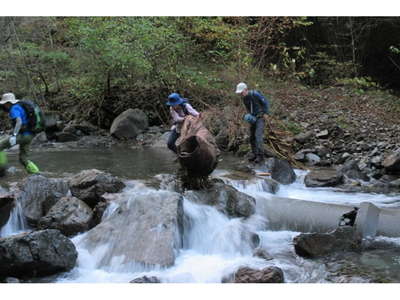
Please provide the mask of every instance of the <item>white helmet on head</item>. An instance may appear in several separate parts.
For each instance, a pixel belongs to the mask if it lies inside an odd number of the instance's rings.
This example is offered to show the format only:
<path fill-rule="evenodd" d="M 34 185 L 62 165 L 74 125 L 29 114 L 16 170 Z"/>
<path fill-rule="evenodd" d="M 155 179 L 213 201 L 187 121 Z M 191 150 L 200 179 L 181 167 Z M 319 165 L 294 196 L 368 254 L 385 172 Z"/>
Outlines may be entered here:
<path fill-rule="evenodd" d="M 0 105 L 2 105 L 8 102 L 11 102 L 13 104 L 17 103 L 19 100 L 16 99 L 14 94 L 12 93 L 5 93 L 4 95 L 3 93 L 0 103 Z"/>
<path fill-rule="evenodd" d="M 242 93 L 243 90 L 247 89 L 247 85 L 243 82 L 242 82 L 238 84 L 236 88 L 236 92 L 234 92 L 238 94 Z"/>

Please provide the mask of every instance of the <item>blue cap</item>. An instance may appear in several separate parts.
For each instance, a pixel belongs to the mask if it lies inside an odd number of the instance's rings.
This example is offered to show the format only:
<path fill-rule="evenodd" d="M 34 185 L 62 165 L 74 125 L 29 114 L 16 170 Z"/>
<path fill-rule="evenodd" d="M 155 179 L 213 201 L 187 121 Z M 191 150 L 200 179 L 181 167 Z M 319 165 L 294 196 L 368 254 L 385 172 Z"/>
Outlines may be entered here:
<path fill-rule="evenodd" d="M 173 93 L 168 96 L 168 102 L 166 104 L 170 106 L 178 105 L 186 102 L 186 99 L 182 98 L 178 93 Z"/>

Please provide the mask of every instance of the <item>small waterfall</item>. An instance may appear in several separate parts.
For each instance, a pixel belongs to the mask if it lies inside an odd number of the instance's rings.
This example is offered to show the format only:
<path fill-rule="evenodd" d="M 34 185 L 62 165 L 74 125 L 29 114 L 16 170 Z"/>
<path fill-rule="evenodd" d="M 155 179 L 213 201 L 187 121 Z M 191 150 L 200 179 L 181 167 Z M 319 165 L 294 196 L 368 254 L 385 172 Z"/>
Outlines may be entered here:
<path fill-rule="evenodd" d="M 10 216 L 7 223 L 1 228 L 0 233 L 0 237 L 5 237 L 17 234 L 29 230 L 27 223 L 23 214 L 22 208 L 20 203 L 16 201 L 16 203 L 13 209 L 10 214 Z"/>

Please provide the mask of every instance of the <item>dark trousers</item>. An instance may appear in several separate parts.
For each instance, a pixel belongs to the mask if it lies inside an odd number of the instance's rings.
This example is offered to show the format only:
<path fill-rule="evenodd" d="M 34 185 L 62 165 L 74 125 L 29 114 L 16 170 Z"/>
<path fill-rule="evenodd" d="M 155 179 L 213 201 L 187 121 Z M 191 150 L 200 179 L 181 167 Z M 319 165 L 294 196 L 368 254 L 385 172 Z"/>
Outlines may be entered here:
<path fill-rule="evenodd" d="M 250 125 L 250 141 L 252 152 L 256 155 L 263 155 L 264 153 L 264 132 L 265 122 L 263 118 L 257 118 L 257 119 L 256 123 Z"/>
<path fill-rule="evenodd" d="M 169 149 L 175 153 L 177 153 L 177 149 L 175 143 L 178 138 L 179 138 L 180 134 L 176 132 L 176 129 L 172 130 L 167 142 L 167 145 Z"/>

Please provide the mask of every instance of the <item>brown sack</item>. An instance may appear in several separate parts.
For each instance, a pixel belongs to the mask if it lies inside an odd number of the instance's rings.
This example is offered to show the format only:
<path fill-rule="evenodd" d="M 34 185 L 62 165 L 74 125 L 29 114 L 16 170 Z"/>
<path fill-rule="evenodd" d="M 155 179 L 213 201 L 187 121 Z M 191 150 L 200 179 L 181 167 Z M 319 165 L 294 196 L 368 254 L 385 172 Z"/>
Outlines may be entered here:
<path fill-rule="evenodd" d="M 179 161 L 181 166 L 185 168 L 189 176 L 202 177 L 208 176 L 216 168 L 218 161 L 218 156 L 220 155 L 220 151 L 217 146 L 213 136 L 206 128 L 199 117 L 187 116 L 181 128 L 181 134 L 176 143 Z"/>

